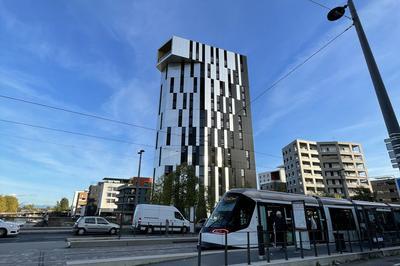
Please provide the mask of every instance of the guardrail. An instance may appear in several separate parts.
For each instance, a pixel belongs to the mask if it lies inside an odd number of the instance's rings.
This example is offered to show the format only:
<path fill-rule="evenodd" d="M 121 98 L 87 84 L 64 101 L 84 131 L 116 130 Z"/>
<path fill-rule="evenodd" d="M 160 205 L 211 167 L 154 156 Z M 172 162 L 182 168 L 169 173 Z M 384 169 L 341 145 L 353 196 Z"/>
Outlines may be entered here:
<path fill-rule="evenodd" d="M 236 243 L 230 244 L 229 239 L 233 240 L 229 233 L 221 234 L 223 244 L 218 244 L 223 250 L 223 259 L 224 265 L 228 265 L 230 252 L 228 251 L 233 248 L 241 248 L 246 255 L 234 258 L 235 263 L 246 263 L 250 266 L 252 262 L 261 261 L 265 261 L 270 262 L 274 259 L 283 259 L 287 261 L 294 259 L 309 257 L 330 256 L 339 254 L 377 250 L 388 247 L 400 246 L 400 232 L 396 230 L 383 232 L 373 231 L 362 231 L 361 236 L 358 230 L 353 229 L 343 230 L 300 230 L 296 229 L 296 231 L 267 231 L 263 230 L 242 232 L 236 232 L 235 240 L 239 239 L 238 234 L 243 234 L 243 243 Z M 202 258 L 208 254 L 202 252 L 204 244 L 204 233 L 199 233 L 197 264 L 199 266 L 202 264 Z M 237 254 L 237 250 L 231 254 L 233 255 Z M 256 235 L 257 239 L 250 239 Z M 273 251 L 274 258 L 270 257 Z M 334 241 L 328 241 L 333 237 Z"/>

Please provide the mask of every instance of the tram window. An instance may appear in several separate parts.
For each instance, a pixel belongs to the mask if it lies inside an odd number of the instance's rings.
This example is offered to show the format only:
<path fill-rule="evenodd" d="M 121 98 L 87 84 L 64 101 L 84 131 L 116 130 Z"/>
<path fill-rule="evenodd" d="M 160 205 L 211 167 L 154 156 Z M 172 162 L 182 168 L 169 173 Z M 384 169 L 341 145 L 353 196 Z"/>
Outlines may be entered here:
<path fill-rule="evenodd" d="M 400 211 L 394 211 L 394 218 L 397 225 L 397 228 L 400 228 Z"/>
<path fill-rule="evenodd" d="M 242 195 L 238 194 L 228 193 L 219 203 L 214 211 L 208 220 L 205 227 L 216 228 L 224 228 L 230 231 L 235 231 L 246 228 L 250 222 L 255 206 L 255 202 L 252 200 Z"/>
<path fill-rule="evenodd" d="M 355 224 L 352 212 L 348 209 L 330 208 L 329 207 L 329 211 L 333 228 L 333 230 L 354 230 L 355 228 Z"/>
<path fill-rule="evenodd" d="M 385 212 L 377 211 L 377 223 L 381 228 L 382 229 L 386 231 L 393 230 L 395 230 L 395 225 L 393 219 L 392 213 L 390 212 Z"/>

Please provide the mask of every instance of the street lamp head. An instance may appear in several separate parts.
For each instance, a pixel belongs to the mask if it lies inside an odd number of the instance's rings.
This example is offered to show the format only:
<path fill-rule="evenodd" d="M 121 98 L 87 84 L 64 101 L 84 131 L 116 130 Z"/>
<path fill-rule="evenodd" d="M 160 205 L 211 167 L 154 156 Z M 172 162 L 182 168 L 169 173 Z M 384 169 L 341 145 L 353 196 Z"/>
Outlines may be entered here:
<path fill-rule="evenodd" d="M 345 14 L 345 10 L 347 6 L 348 5 L 342 6 L 341 6 L 331 9 L 327 15 L 327 19 L 330 21 L 335 21 L 339 19 Z"/>
<path fill-rule="evenodd" d="M 143 149 L 139 151 L 138 150 L 138 154 L 140 154 L 146 151 L 143 150 Z"/>

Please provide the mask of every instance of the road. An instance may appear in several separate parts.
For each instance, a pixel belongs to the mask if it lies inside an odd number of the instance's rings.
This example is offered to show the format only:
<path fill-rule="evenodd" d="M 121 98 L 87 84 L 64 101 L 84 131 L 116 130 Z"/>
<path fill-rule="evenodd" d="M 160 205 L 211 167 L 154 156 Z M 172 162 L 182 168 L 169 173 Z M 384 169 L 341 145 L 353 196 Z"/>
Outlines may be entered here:
<path fill-rule="evenodd" d="M 71 261 L 85 259 L 97 259 L 108 258 L 170 254 L 187 253 L 197 253 L 196 243 L 176 243 L 133 246 L 113 247 L 79 248 L 66 248 L 65 237 L 73 237 L 70 233 L 62 232 L 64 233 L 54 233 L 25 233 L 21 234 L 17 237 L 9 237 L 0 239 L 0 266 L 7 265 L 65 265 L 66 261 Z M 223 249 L 218 251 L 202 251 L 202 265 L 210 266 L 219 265 L 223 265 L 225 257 Z M 400 263 L 400 256 L 396 257 L 391 257 L 380 260 L 375 260 L 352 263 L 348 265 L 370 266 L 375 265 L 385 266 Z M 242 249 L 230 249 L 228 252 L 228 263 L 247 263 L 247 251 Z M 197 256 L 183 260 L 154 264 L 160 266 L 173 266 L 177 265 L 184 266 L 192 266 L 197 264 Z M 284 251 L 274 248 L 270 248 L 270 260 L 283 259 L 285 255 Z M 288 247 L 287 253 L 289 259 L 296 257 L 300 257 L 300 252 L 292 247 Z M 250 258 L 252 262 L 259 261 L 258 253 L 258 249 L 251 249 Z M 317 245 L 317 251 L 319 255 L 326 254 L 327 250 L 326 245 Z M 304 257 L 315 255 L 313 248 L 304 251 Z M 141 235 L 136 238 L 144 238 L 161 237 L 157 235 L 147 236 Z M 333 244 L 330 248 L 332 253 L 337 253 Z M 356 244 L 352 247 L 354 251 L 360 251 Z M 367 250 L 367 246 L 364 246 L 364 250 Z"/>
<path fill-rule="evenodd" d="M 93 248 L 67 248 L 65 239 L 68 237 L 75 237 L 70 233 L 36 233 L 23 233 L 16 237 L 8 237 L 0 239 L 0 265 L 42 265 L 64 265 L 68 261 L 84 259 L 94 259 L 133 256 L 141 256 L 162 254 L 196 252 L 196 243 L 186 243 L 160 244 L 136 246 Z M 138 238 L 147 238 L 147 236 L 139 235 Z M 95 236 L 103 237 L 106 235 L 96 235 Z M 160 237 L 156 235 L 148 237 Z M 93 237 L 93 235 L 87 237 Z"/>

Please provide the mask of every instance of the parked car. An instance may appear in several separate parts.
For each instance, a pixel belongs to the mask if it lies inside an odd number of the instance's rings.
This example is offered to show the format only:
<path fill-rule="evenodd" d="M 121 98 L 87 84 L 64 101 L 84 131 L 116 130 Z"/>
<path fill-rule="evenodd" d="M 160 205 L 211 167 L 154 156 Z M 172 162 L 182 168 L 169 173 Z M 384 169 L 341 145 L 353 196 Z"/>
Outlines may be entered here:
<path fill-rule="evenodd" d="M 133 218 L 132 225 L 133 230 L 137 230 L 141 232 L 152 233 L 156 231 L 166 231 L 168 226 L 168 232 L 178 232 L 185 233 L 189 232 L 190 222 L 186 219 L 183 216 L 176 207 L 172 206 L 159 205 L 145 204 L 140 204 L 136 207 Z"/>
<path fill-rule="evenodd" d="M 206 222 L 208 220 L 205 218 L 203 218 L 199 220 L 198 221 L 195 225 L 195 231 L 196 233 L 200 232 L 200 231 Z"/>
<path fill-rule="evenodd" d="M 19 233 L 20 227 L 17 223 L 11 222 L 7 222 L 1 219 L 0 220 L 0 238 L 3 237 L 14 235 L 18 235 Z"/>
<path fill-rule="evenodd" d="M 108 222 L 105 218 L 101 217 L 91 216 L 83 216 L 78 219 L 75 223 L 73 227 L 73 232 L 78 235 L 83 235 L 87 233 L 108 233 L 112 235 L 116 234 L 120 228 L 120 226 L 114 223 L 112 223 Z"/>

